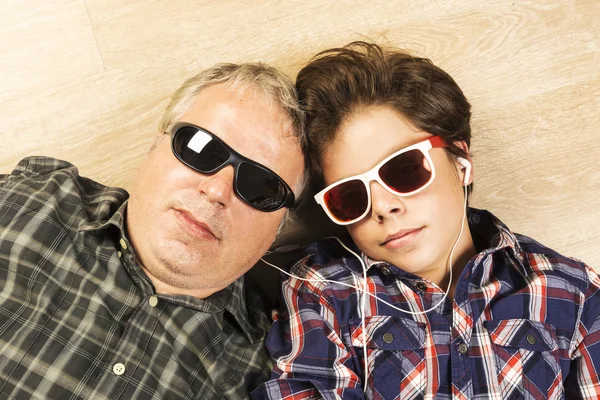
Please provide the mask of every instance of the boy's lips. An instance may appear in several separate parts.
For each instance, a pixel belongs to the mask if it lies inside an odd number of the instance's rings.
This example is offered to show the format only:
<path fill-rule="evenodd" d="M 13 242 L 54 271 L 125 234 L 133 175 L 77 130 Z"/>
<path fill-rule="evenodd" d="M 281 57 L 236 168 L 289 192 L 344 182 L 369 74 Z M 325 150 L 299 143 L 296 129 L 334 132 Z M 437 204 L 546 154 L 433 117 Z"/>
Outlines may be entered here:
<path fill-rule="evenodd" d="M 398 248 L 403 247 L 413 241 L 414 238 L 421 232 L 423 228 L 414 228 L 404 229 L 396 232 L 387 236 L 381 244 L 380 242 L 380 246 L 391 248 Z"/>

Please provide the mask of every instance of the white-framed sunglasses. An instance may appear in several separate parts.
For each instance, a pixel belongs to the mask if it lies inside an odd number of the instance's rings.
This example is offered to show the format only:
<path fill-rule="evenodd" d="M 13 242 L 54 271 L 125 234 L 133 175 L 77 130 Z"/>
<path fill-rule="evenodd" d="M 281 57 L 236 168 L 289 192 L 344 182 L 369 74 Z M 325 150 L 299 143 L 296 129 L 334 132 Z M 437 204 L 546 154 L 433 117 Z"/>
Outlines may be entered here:
<path fill-rule="evenodd" d="M 429 153 L 431 148 L 440 148 L 449 146 L 440 136 L 434 136 L 426 140 L 402 149 L 388 156 L 369 171 L 337 181 L 322 190 L 314 196 L 317 203 L 321 206 L 332 221 L 339 225 L 347 225 L 357 222 L 366 216 L 371 208 L 371 198 L 370 181 L 376 181 L 392 194 L 399 196 L 408 196 L 413 195 L 423 190 L 431 184 L 435 177 L 435 168 Z"/>

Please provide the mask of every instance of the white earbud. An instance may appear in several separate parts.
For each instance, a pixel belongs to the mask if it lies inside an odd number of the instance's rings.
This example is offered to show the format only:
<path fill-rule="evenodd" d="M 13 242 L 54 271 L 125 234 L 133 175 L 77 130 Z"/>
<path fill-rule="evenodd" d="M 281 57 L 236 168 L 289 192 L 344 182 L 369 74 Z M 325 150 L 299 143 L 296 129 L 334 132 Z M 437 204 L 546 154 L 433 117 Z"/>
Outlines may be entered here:
<path fill-rule="evenodd" d="M 463 180 L 463 186 L 467 186 L 469 181 L 470 173 L 472 167 L 470 162 L 466 159 L 461 157 L 457 157 L 457 162 L 462 165 L 465 170 L 465 172 Z"/>

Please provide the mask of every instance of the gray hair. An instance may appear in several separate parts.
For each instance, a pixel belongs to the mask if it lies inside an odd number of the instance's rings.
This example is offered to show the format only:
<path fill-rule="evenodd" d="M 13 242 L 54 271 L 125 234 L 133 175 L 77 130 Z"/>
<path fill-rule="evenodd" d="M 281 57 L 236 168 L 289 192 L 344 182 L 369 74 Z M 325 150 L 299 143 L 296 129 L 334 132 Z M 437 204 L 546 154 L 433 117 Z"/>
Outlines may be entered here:
<path fill-rule="evenodd" d="M 201 72 L 185 81 L 181 87 L 174 93 L 159 125 L 160 132 L 167 132 L 170 125 L 180 117 L 189 107 L 198 93 L 205 88 L 219 84 L 227 84 L 243 93 L 250 89 L 263 100 L 267 101 L 267 107 L 278 107 L 283 110 L 287 118 L 281 122 L 283 132 L 296 137 L 304 155 L 305 161 L 305 168 L 303 173 L 296 183 L 297 192 L 296 196 L 297 202 L 303 201 L 309 178 L 307 146 L 307 141 L 305 127 L 305 115 L 299 104 L 295 87 L 290 78 L 274 67 L 262 63 L 261 62 L 240 64 L 226 63 L 218 64 Z M 286 213 L 286 222 L 289 213 Z"/>

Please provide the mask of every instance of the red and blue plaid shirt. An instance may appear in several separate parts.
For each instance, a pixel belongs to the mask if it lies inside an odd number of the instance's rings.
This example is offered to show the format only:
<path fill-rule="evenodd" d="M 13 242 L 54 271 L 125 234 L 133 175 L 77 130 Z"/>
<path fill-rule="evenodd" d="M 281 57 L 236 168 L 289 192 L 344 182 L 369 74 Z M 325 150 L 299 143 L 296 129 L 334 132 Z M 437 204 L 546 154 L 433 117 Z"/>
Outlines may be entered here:
<path fill-rule="evenodd" d="M 521 399 L 600 398 L 600 281 L 597 274 L 582 262 L 562 256 L 527 237 L 511 233 L 506 226 L 487 211 L 469 209 L 469 223 L 475 243 L 483 243 L 485 248 L 469 261 L 459 278 L 454 299 L 446 298 L 443 304 L 427 314 L 413 315 L 400 312 L 368 296 L 365 315 L 366 333 L 362 330 L 361 292 L 335 283 L 311 283 L 291 278 L 282 284 L 282 310 L 277 314 L 266 343 L 275 365 L 271 380 L 262 385 L 252 394 L 255 399 L 338 399 L 415 399 L 434 398 L 473 399 Z M 368 290 L 387 302 L 409 311 L 425 311 L 440 301 L 445 292 L 434 284 L 386 263 L 376 262 L 363 256 L 368 268 Z M 358 261 L 332 239 L 309 244 L 306 255 L 292 267 L 292 274 L 313 279 L 327 279 L 354 285 L 363 281 L 362 267 Z M 366 394 L 363 389 L 364 365 L 363 342 L 366 337 L 369 375 Z"/>

